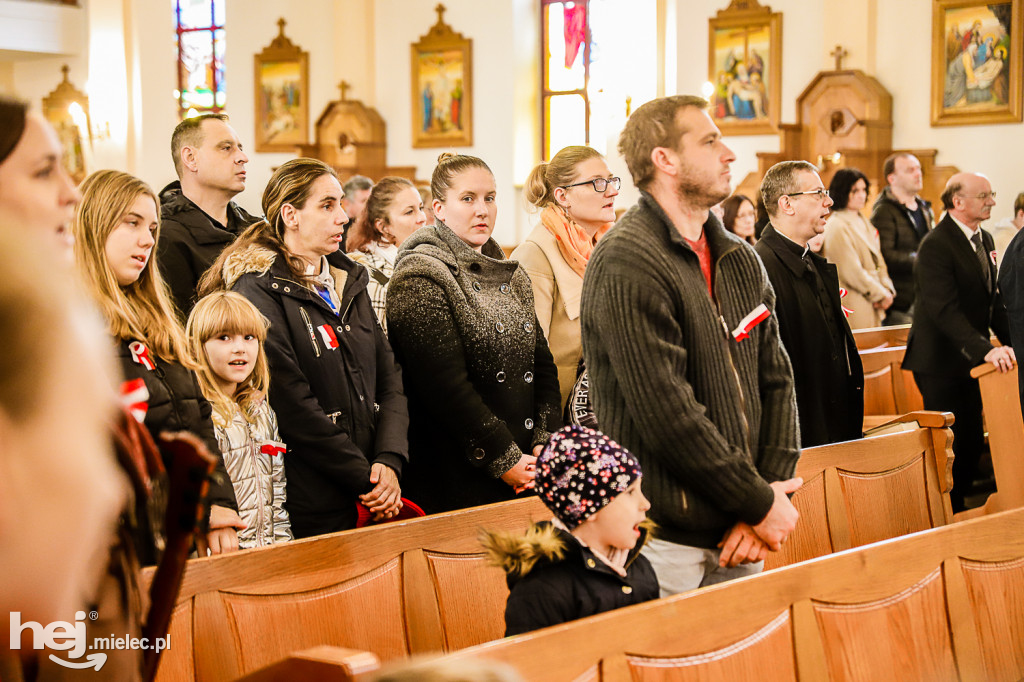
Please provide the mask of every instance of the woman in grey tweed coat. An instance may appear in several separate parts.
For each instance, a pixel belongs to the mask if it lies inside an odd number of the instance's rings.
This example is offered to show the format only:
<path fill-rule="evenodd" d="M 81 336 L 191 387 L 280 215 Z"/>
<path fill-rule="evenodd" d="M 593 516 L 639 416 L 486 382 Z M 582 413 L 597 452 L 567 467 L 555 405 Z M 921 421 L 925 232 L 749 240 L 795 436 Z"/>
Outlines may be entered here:
<path fill-rule="evenodd" d="M 496 214 L 494 179 L 486 163 L 474 157 L 446 154 L 441 157 L 432 179 L 433 206 L 438 223 L 418 230 L 401 246 L 386 302 L 390 341 L 401 365 L 410 416 L 410 461 L 403 480 L 405 494 L 431 514 L 509 499 L 532 486 L 535 458 L 551 433 L 561 426 L 557 372 L 545 339 L 537 323 L 530 280 L 516 262 L 507 260 L 491 236 Z"/>

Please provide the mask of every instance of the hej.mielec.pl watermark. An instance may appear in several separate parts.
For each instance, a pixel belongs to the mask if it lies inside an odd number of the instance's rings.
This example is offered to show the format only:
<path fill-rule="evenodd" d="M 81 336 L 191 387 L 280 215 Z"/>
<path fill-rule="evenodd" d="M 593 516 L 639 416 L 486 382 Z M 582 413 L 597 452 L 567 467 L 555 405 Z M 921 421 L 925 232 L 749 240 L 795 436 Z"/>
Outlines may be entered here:
<path fill-rule="evenodd" d="M 75 613 L 76 622 L 56 621 L 44 626 L 38 622 L 28 621 L 22 623 L 20 612 L 10 612 L 10 650 L 20 650 L 23 633 L 27 630 L 32 633 L 32 648 L 65 651 L 68 659 L 80 659 L 87 650 L 96 653 L 89 653 L 83 661 L 65 660 L 53 654 L 49 654 L 49 659 L 58 664 L 69 668 L 95 668 L 98 672 L 106 662 L 107 654 L 102 650 L 146 650 L 152 648 L 158 653 L 170 647 L 170 633 L 166 637 L 154 638 L 152 642 L 148 638 L 140 638 L 127 635 L 122 636 L 94 637 L 91 644 L 87 640 L 85 620 L 88 615 L 83 610 Z M 93 611 L 88 614 L 89 620 L 97 620 L 98 614 Z"/>

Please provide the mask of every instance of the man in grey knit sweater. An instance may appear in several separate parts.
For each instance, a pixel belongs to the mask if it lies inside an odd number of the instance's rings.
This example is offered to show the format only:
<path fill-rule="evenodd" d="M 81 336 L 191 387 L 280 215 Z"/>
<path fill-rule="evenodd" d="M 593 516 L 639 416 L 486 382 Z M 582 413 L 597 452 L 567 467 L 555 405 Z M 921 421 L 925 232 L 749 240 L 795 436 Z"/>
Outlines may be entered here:
<path fill-rule="evenodd" d="M 632 113 L 618 144 L 642 198 L 599 243 L 587 266 L 582 295 L 582 335 L 595 412 L 602 430 L 636 454 L 644 469 L 643 491 L 652 502 L 651 518 L 660 526 L 644 552 L 655 567 L 664 596 L 758 572 L 769 550 L 778 550 L 797 522 L 798 513 L 787 497 L 803 483 L 792 477 L 799 454 L 799 436 L 791 365 L 779 338 L 774 295 L 760 260 L 749 246 L 727 231 L 708 210 L 730 194 L 730 164 L 735 159 L 706 110 L 707 102 L 697 97 L 675 96 L 651 101 Z"/>

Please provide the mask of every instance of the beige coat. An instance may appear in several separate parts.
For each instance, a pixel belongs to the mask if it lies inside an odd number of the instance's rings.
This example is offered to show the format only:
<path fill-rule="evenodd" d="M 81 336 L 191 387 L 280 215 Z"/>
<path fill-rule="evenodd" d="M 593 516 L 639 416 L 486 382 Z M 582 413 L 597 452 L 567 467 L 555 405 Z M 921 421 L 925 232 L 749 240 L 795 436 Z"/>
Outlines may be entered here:
<path fill-rule="evenodd" d="M 582 349 L 580 319 L 580 304 L 583 280 L 569 265 L 561 255 L 554 237 L 542 224 L 538 224 L 511 255 L 511 259 L 518 261 L 531 279 L 537 317 L 545 335 L 557 368 L 562 408 L 575 382 L 578 365 L 582 357 Z"/>
<path fill-rule="evenodd" d="M 860 213 L 849 210 L 837 210 L 830 216 L 825 228 L 825 236 L 822 254 L 837 267 L 841 287 L 846 288 L 847 294 L 842 301 L 843 306 L 853 311 L 848 318 L 851 329 L 880 327 L 885 316 L 884 311 L 874 308 L 873 303 L 884 299 L 887 294 L 894 294 L 895 289 L 882 256 L 877 231 Z"/>

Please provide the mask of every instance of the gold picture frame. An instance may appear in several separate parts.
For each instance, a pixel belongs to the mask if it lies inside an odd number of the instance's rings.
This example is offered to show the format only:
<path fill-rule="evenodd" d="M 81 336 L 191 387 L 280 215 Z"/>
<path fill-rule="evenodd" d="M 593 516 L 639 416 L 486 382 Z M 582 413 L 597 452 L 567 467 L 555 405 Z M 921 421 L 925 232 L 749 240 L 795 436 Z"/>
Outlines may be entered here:
<path fill-rule="evenodd" d="M 708 80 L 714 86 L 709 112 L 724 135 L 770 134 L 777 132 L 780 117 L 781 91 L 782 15 L 753 0 L 733 0 L 728 7 L 709 20 L 709 39 Z"/>
<path fill-rule="evenodd" d="M 281 17 L 278 21 L 279 33 L 267 47 L 254 57 L 255 137 L 255 149 L 259 152 L 294 152 L 298 146 L 308 144 L 309 111 L 308 54 L 284 35 L 285 20 Z"/>
<path fill-rule="evenodd" d="M 411 46 L 412 146 L 416 148 L 472 146 L 473 142 L 472 92 L 472 40 L 455 31 L 443 21 L 443 15 L 446 9 L 441 3 L 434 8 L 438 15 L 437 23 L 416 43 Z"/>
<path fill-rule="evenodd" d="M 1022 66 L 1024 59 L 1024 19 L 1022 15 L 1022 0 L 1006 0 L 1002 2 L 980 2 L 976 0 L 933 0 L 933 29 L 931 107 L 931 126 L 969 125 L 1022 122 Z"/>
<path fill-rule="evenodd" d="M 87 95 L 72 84 L 69 78 L 70 67 L 66 64 L 61 67 L 62 81 L 42 101 L 43 114 L 53 127 L 59 139 L 62 150 L 61 162 L 75 184 L 79 184 L 88 174 L 87 145 L 92 143 L 92 123 L 90 116 L 89 99 Z M 75 104 L 84 126 L 75 121 Z"/>

